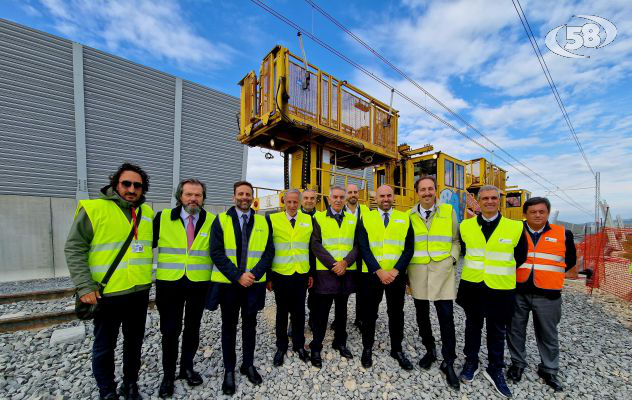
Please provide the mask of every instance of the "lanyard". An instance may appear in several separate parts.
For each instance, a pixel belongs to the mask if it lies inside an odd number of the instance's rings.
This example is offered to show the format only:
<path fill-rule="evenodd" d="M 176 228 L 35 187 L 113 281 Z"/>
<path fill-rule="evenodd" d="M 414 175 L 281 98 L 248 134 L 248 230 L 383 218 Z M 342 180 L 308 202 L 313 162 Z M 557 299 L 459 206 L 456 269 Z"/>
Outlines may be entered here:
<path fill-rule="evenodd" d="M 136 214 L 135 209 L 133 206 L 131 209 L 132 216 L 132 220 L 134 232 L 134 239 L 137 240 L 138 240 L 138 234 L 136 220 Z"/>

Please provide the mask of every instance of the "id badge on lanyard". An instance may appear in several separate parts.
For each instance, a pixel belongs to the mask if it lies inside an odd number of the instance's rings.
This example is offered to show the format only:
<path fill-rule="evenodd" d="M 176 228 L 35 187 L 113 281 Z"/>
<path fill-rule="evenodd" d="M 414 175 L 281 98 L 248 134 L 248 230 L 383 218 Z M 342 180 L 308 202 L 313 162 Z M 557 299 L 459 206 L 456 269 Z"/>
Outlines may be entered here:
<path fill-rule="evenodd" d="M 141 243 L 136 242 L 138 241 L 133 241 L 131 245 L 131 249 L 132 253 L 143 253 L 144 249 L 144 245 Z"/>

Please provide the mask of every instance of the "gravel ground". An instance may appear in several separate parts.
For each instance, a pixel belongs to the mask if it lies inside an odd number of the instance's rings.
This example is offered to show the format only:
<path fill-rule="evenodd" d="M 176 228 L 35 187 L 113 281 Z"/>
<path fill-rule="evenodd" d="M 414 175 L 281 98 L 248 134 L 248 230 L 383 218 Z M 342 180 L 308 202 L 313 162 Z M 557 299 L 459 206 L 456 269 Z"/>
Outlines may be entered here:
<path fill-rule="evenodd" d="M 62 277 L 58 278 L 40 279 L 32 280 L 28 280 L 9 282 L 0 282 L 0 295 L 27 292 L 38 291 L 73 287 L 72 280 L 68 277 Z"/>
<path fill-rule="evenodd" d="M 259 316 L 257 349 L 255 363 L 264 379 L 262 386 L 255 387 L 237 373 L 237 392 L 234 398 L 263 399 L 298 398 L 329 399 L 359 398 L 376 399 L 485 399 L 497 397 L 484 376 L 478 375 L 472 384 L 464 385 L 459 393 L 447 389 L 436 363 L 430 371 L 420 370 L 418 366 L 411 372 L 404 372 L 389 355 L 385 308 L 383 303 L 378 326 L 373 368 L 365 370 L 360 366 L 361 340 L 358 330 L 351 327 L 348 344 L 355 357 L 349 362 L 330 349 L 332 334 L 328 332 L 323 353 L 324 365 L 320 371 L 302 362 L 290 351 L 283 367 L 277 368 L 271 366 L 274 352 L 274 317 L 275 309 L 273 296 L 268 296 L 267 307 Z M 582 289 L 570 285 L 564 292 L 563 318 L 560 326 L 561 348 L 561 379 L 565 386 L 565 393 L 555 394 L 537 378 L 536 369 L 539 361 L 533 331 L 529 330 L 528 350 L 530 366 L 520 384 L 510 384 L 515 398 L 632 399 L 632 334 L 606 307 L 585 294 Z M 92 341 L 92 325 L 88 322 L 86 339 L 81 343 L 50 346 L 49 341 L 53 328 L 32 332 L 0 334 L 0 399 L 79 399 L 98 398 L 94 381 L 91 375 L 90 352 Z M 204 377 L 204 385 L 191 389 L 182 381 L 176 382 L 176 399 L 197 399 L 221 397 L 222 368 L 219 312 L 206 311 L 203 319 L 201 346 L 194 364 Z M 143 361 L 139 384 L 145 398 L 156 398 L 161 377 L 159 321 L 157 311 L 150 310 L 143 352 Z M 417 333 L 412 299 L 407 298 L 404 350 L 416 364 L 424 351 Z M 464 318 L 461 307 L 455 308 L 459 358 L 456 367 L 459 372 L 463 362 L 462 350 L 463 344 Z M 117 374 L 121 374 L 121 338 L 117 358 Z M 433 314 L 433 329 L 438 339 L 438 322 Z M 65 305 L 65 300 L 49 302 L 52 309 L 54 303 Z M 486 350 L 483 345 L 481 359 L 486 361 Z M 79 325 L 75 322 L 55 328 Z M 312 334 L 307 330 L 308 343 Z M 350 311 L 355 300 L 352 295 Z"/>

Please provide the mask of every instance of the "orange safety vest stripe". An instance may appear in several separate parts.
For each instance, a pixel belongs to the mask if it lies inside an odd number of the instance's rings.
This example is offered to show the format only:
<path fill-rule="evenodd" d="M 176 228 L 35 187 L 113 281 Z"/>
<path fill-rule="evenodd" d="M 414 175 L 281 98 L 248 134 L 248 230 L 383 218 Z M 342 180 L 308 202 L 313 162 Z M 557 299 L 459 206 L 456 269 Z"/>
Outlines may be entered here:
<path fill-rule="evenodd" d="M 534 275 L 533 280 L 535 286 L 542 289 L 557 290 L 561 290 L 563 286 L 566 266 L 565 261 L 566 246 L 565 245 L 565 227 L 557 225 L 550 225 L 551 229 L 543 233 L 535 246 L 534 245 L 530 235 L 525 228 L 525 233 L 528 243 L 528 254 L 525 263 L 518 267 L 516 277 L 516 281 L 520 283 L 527 281 L 533 270 Z"/>

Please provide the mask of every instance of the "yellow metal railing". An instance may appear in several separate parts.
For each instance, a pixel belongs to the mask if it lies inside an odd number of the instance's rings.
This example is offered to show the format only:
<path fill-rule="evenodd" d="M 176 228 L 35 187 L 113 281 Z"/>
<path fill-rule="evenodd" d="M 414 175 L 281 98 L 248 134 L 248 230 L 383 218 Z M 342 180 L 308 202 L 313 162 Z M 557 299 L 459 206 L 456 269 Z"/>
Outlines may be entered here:
<path fill-rule="evenodd" d="M 261 65 L 259 81 L 253 71 L 244 77 L 240 83 L 242 87 L 241 104 L 240 135 L 249 135 L 254 131 L 284 117 L 309 125 L 333 137 L 338 137 L 349 142 L 363 144 L 366 150 L 397 157 L 397 112 L 389 106 L 346 82 L 340 80 L 310 64 L 306 67 L 302 59 L 292 54 L 286 48 L 277 47 L 265 57 Z"/>

